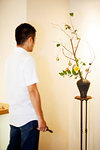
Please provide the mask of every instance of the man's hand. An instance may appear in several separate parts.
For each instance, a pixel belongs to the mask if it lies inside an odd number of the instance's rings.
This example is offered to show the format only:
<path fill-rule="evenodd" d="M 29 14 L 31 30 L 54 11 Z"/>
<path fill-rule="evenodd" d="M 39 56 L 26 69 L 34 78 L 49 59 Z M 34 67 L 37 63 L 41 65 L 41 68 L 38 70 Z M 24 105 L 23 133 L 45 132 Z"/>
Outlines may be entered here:
<path fill-rule="evenodd" d="M 47 130 L 47 126 L 45 121 L 40 119 L 39 121 L 38 119 L 38 128 L 37 129 L 44 132 Z"/>

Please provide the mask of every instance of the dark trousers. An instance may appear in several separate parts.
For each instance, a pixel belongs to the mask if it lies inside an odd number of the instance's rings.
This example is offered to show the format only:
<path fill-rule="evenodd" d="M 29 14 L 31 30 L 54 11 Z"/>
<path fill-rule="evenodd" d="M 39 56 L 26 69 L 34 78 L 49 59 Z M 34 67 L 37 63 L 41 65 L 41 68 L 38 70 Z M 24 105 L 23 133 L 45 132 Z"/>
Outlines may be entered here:
<path fill-rule="evenodd" d="M 10 125 L 10 139 L 9 144 L 7 148 L 7 150 L 38 150 L 39 136 L 39 131 L 37 129 L 38 125 L 38 121 L 34 120 L 36 121 L 32 121 L 20 127 L 17 127 Z"/>

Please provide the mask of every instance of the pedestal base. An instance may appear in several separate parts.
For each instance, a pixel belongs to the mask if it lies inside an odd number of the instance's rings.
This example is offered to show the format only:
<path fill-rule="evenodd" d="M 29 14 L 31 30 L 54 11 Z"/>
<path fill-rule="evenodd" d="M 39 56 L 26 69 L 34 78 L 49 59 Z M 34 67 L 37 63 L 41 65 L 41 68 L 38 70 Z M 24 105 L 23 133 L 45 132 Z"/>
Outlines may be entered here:
<path fill-rule="evenodd" d="M 80 108 L 80 128 L 81 132 L 80 137 L 80 150 L 82 150 L 83 146 L 83 103 L 84 99 L 86 103 L 86 110 L 85 123 L 85 150 L 87 150 L 87 101 L 93 98 L 90 96 L 85 97 L 87 98 L 81 98 L 80 96 L 76 96 L 75 99 L 80 100 L 81 105 Z"/>

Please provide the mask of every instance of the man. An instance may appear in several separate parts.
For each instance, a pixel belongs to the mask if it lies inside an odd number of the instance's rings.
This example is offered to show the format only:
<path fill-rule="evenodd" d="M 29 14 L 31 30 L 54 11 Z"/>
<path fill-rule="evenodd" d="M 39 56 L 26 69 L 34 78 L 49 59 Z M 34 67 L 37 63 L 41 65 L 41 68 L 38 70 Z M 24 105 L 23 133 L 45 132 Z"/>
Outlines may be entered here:
<path fill-rule="evenodd" d="M 6 86 L 6 92 L 7 98 L 9 105 L 9 111 L 10 131 L 10 139 L 9 144 L 7 148 L 7 150 L 38 150 L 39 133 L 39 129 L 41 131 L 45 131 L 47 130 L 47 126 L 45 121 L 44 118 L 41 106 L 41 102 L 39 93 L 37 87 L 38 80 L 36 72 L 35 65 L 33 58 L 28 52 L 32 52 L 34 46 L 36 34 L 36 31 L 34 27 L 29 24 L 25 23 L 18 26 L 15 31 L 15 37 L 17 45 L 14 51 L 8 58 L 6 62 L 5 68 Z"/>

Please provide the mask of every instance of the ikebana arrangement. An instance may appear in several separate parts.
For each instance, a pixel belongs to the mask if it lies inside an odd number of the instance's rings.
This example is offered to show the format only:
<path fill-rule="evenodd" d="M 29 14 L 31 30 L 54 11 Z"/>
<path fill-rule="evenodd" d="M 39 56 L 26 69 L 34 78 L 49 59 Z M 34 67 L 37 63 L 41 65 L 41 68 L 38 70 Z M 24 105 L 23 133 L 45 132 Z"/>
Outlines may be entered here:
<path fill-rule="evenodd" d="M 73 78 L 77 79 L 79 78 L 80 80 L 77 81 L 77 84 L 80 92 L 80 96 L 82 97 L 86 97 L 87 95 L 87 93 L 90 83 L 87 79 L 87 75 L 91 72 L 90 70 L 92 65 L 94 61 L 95 55 L 92 60 L 92 61 L 87 64 L 84 62 L 83 62 L 81 58 L 77 56 L 77 54 L 80 42 L 81 42 L 81 38 L 78 33 L 78 31 L 73 25 L 71 20 L 71 25 L 67 24 L 64 25 L 64 28 L 61 28 L 60 26 L 61 31 L 64 32 L 67 37 L 67 39 L 69 39 L 69 42 L 71 46 L 71 49 L 70 49 L 66 46 L 64 46 L 66 45 L 59 42 L 56 44 L 57 48 L 60 48 L 64 56 L 69 60 L 66 68 L 62 70 L 59 74 L 64 77 L 67 76 L 71 78 L 71 77 L 75 77 Z M 69 14 L 70 18 L 74 17 L 74 13 L 72 12 L 70 13 Z M 58 57 L 55 59 L 58 61 L 61 59 Z M 66 40 L 67 41 L 68 43 L 68 40 Z"/>

